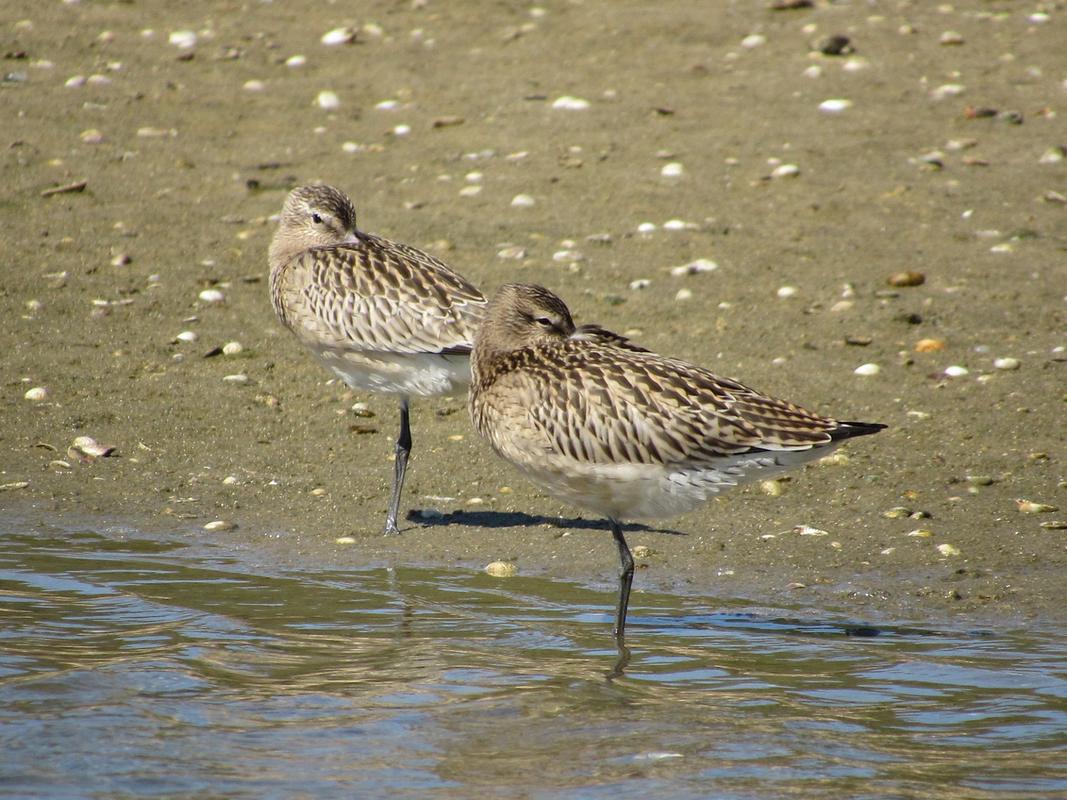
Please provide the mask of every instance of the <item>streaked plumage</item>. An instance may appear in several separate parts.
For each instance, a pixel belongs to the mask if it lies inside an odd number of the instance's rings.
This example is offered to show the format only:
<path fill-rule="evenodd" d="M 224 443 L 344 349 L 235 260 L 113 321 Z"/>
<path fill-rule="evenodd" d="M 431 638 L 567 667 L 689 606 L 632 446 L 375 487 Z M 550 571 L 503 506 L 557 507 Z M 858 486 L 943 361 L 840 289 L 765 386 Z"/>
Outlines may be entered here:
<path fill-rule="evenodd" d="M 496 452 L 553 495 L 609 518 L 623 566 L 615 635 L 622 636 L 633 564 L 618 521 L 623 519 L 667 517 L 692 510 L 716 494 L 745 481 L 765 477 L 825 455 L 850 437 L 874 433 L 885 426 L 875 423 L 840 422 L 766 395 L 689 363 L 651 353 L 612 333 L 588 326 L 576 328 L 564 302 L 543 287 L 510 283 L 499 290 L 475 339 L 469 409 L 474 425 Z"/>
<path fill-rule="evenodd" d="M 322 184 L 295 188 L 287 198 L 269 251 L 271 300 L 278 317 L 321 362 L 354 389 L 399 396 L 402 425 L 396 446 L 396 467 L 385 532 L 397 532 L 396 520 L 411 442 L 408 413 L 409 397 L 453 394 L 465 390 L 470 381 L 469 358 L 474 332 L 484 314 L 486 300 L 479 291 L 442 262 L 421 250 L 357 230 L 355 207 L 342 191 Z"/>

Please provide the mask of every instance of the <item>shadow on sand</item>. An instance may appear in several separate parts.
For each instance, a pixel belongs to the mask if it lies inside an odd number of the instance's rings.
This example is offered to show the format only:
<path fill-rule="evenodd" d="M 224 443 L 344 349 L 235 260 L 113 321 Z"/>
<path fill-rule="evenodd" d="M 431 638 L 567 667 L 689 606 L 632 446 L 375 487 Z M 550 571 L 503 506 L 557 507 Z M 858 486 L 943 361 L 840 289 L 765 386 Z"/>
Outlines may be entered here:
<path fill-rule="evenodd" d="M 597 519 L 550 517 L 519 512 L 477 511 L 462 510 L 424 517 L 421 510 L 411 508 L 406 515 L 406 520 L 424 527 L 438 527 L 456 525 L 491 528 L 553 526 L 563 531 L 571 529 L 600 530 L 611 531 L 606 519 Z M 685 532 L 669 529 L 657 528 L 637 523 L 629 523 L 622 525 L 624 532 L 640 531 L 679 536 L 687 536 Z"/>

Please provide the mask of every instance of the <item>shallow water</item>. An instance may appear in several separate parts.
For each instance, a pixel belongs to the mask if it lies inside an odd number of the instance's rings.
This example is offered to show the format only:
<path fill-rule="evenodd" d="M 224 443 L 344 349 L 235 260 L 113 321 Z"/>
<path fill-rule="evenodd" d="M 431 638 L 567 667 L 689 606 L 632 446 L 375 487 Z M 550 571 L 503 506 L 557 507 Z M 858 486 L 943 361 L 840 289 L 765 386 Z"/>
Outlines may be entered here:
<path fill-rule="evenodd" d="M 10 529 L 0 557 L 0 795 L 26 797 L 293 796 L 669 798 L 878 797 L 1044 798 L 1067 795 L 1067 638 L 1059 631 L 972 631 L 882 627 L 791 612 L 756 614 L 730 612 L 724 602 L 638 592 L 632 599 L 628 659 L 611 641 L 612 594 L 564 583 L 531 578 L 493 579 L 479 573 L 414 569 L 339 571 L 283 568 L 255 551 L 155 539 L 122 530 Z"/>

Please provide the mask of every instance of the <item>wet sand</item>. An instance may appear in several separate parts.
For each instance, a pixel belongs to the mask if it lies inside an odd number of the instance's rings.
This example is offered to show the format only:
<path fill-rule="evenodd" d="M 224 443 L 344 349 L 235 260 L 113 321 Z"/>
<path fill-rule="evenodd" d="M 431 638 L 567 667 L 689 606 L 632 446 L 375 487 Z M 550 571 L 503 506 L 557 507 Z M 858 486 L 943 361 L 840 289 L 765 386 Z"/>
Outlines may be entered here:
<path fill-rule="evenodd" d="M 266 249 L 287 188 L 320 178 L 354 196 L 364 229 L 429 249 L 488 291 L 509 280 L 539 281 L 563 295 L 579 320 L 630 333 L 638 342 L 839 418 L 887 422 L 890 430 L 847 446 L 843 459 L 793 472 L 777 497 L 754 485 L 721 497 L 698 512 L 629 533 L 630 544 L 650 547 L 634 583 L 731 601 L 838 611 L 879 620 L 945 619 L 963 624 L 1062 624 L 1066 531 L 1040 525 L 1066 519 L 1067 307 L 1067 53 L 1062 9 L 1044 19 L 1014 2 L 832 4 L 773 11 L 768 3 L 660 3 L 366 3 L 364 17 L 345 7 L 187 3 L 158 9 L 135 4 L 39 4 L 4 22 L 3 235 L 0 509 L 20 515 L 103 519 L 336 564 L 482 565 L 512 559 L 521 572 L 603 584 L 609 609 L 618 562 L 604 526 L 536 491 L 475 438 L 462 399 L 416 402 L 405 508 L 417 510 L 401 537 L 381 537 L 398 419 L 394 400 L 355 395 L 336 383 L 275 322 L 266 292 Z M 66 450 L 79 435 L 116 447 L 111 456 L 83 464 Z M 848 36 L 855 52 L 823 56 L 811 46 L 833 33 Z M 715 261 L 716 270 L 676 278 L 670 270 L 700 258 Z M 342 25 L 357 31 L 354 43 L 329 47 L 319 37 Z M 920 271 L 922 285 L 890 287 L 891 274 Z M 586 109 L 553 108 L 561 96 L 588 100 Z M 197 34 L 192 48 L 170 42 L 180 30 Z M 1060 508 L 1024 514 L 1017 499 Z M 839 113 L 819 110 L 831 98 L 852 101 Z M 239 355 L 212 354 L 231 340 L 243 345 Z M 322 91 L 337 93 L 335 110 L 318 106 Z M 223 302 L 200 300 L 203 289 L 219 289 Z M 878 364 L 877 375 L 854 374 L 861 364 Z M 205 532 L 216 519 L 238 527 Z M 85 182 L 81 191 L 44 192 Z"/>

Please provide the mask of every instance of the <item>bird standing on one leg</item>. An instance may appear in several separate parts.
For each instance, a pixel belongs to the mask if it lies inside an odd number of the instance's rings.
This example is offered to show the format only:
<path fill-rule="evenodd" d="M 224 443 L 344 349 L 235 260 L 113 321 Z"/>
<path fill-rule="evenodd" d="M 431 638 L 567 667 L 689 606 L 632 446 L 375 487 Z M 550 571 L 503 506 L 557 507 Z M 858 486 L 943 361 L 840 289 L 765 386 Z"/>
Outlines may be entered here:
<path fill-rule="evenodd" d="M 848 438 L 875 433 L 886 426 L 877 423 L 841 422 L 767 396 L 694 365 L 653 353 L 596 326 L 576 327 L 563 300 L 541 286 L 508 283 L 493 297 L 474 343 L 469 411 L 474 425 L 496 452 L 553 495 L 607 517 L 622 562 L 614 635 L 623 638 L 634 564 L 619 521 L 629 518 L 661 518 L 690 511 L 715 495 L 747 480 L 762 478 L 826 455 Z"/>
<path fill-rule="evenodd" d="M 477 289 L 441 261 L 420 250 L 357 230 L 355 208 L 344 192 L 326 185 L 307 185 L 293 190 L 287 197 L 269 251 L 271 301 L 280 320 L 331 370 L 353 389 L 398 396 L 400 408 L 400 431 L 396 442 L 394 480 L 384 532 L 397 533 L 397 514 L 412 441 L 409 422 L 409 397 L 453 394 L 465 390 L 470 381 L 469 358 L 474 334 L 487 302 Z"/>

